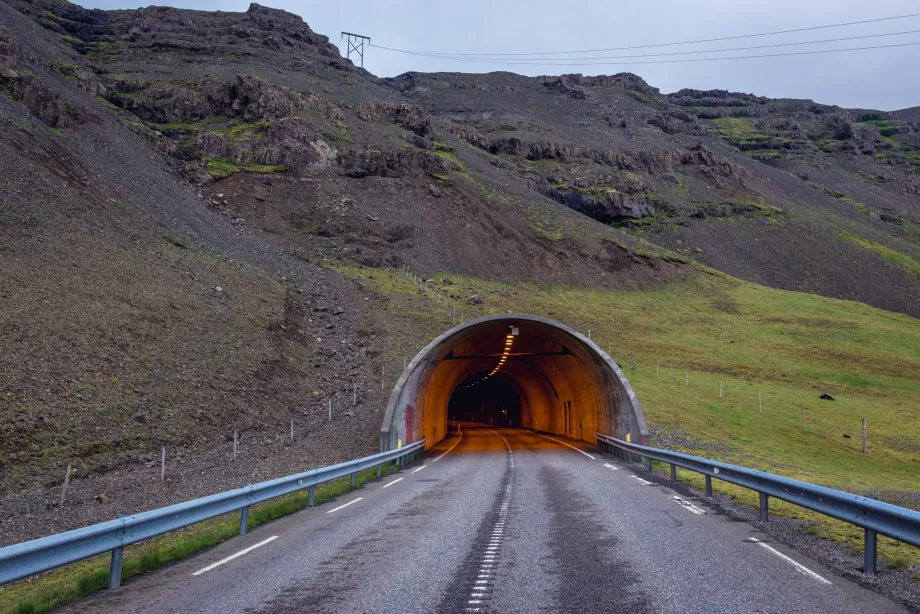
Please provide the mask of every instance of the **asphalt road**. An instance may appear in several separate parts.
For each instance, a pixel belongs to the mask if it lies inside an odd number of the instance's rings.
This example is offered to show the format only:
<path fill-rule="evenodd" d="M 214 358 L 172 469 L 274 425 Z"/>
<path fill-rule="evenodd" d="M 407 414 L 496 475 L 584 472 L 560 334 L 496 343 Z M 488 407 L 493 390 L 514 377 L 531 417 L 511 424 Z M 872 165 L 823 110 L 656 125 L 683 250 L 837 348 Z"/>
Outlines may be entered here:
<path fill-rule="evenodd" d="M 783 612 L 885 613 L 906 611 L 901 606 L 841 578 L 802 555 L 774 542 L 750 525 L 708 511 L 704 501 L 676 501 L 674 490 L 646 482 L 623 464 L 581 442 L 545 437 L 521 430 L 466 427 L 461 438 L 448 438 L 424 462 L 325 504 L 281 519 L 191 558 L 64 608 L 64 612 L 198 613 L 377 612 Z"/>

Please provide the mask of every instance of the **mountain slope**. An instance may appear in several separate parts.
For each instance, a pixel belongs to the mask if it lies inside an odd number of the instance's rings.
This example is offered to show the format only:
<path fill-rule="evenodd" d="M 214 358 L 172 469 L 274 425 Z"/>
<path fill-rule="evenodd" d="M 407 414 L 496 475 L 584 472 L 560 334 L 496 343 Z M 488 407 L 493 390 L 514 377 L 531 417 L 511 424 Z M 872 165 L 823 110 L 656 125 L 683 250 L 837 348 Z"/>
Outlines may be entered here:
<path fill-rule="evenodd" d="M 855 300 L 916 316 L 920 313 L 916 125 L 891 116 L 733 93 L 684 91 L 665 97 L 634 74 L 529 78 L 513 75 L 408 74 L 384 81 L 354 66 L 296 16 L 253 4 L 246 13 L 211 13 L 159 7 L 124 11 L 88 10 L 61 0 L 15 0 L 0 4 L 0 242 L 0 326 L 7 351 L 0 355 L 0 502 L 6 539 L 12 540 L 111 516 L 93 497 L 119 492 L 118 510 L 135 510 L 372 451 L 386 390 L 411 354 L 448 322 L 427 323 L 425 297 L 393 314 L 393 298 L 370 282 L 404 266 L 429 278 L 446 273 L 476 277 L 476 284 L 439 285 L 439 297 L 469 314 L 487 313 L 501 304 L 488 284 L 509 283 L 517 305 L 537 286 L 652 291 L 716 272 L 693 261 L 762 284 Z M 71 516 L 29 515 L 54 508 L 61 472 L 79 459 Z M 168 447 L 174 477 L 160 491 L 144 487 L 161 445 Z M 243 433 L 241 459 L 228 463 L 233 430 Z M 292 419 L 298 431 L 294 443 L 283 440 Z M 712 309 L 733 309 L 715 297 Z M 466 303 L 476 293 L 485 305 Z"/>

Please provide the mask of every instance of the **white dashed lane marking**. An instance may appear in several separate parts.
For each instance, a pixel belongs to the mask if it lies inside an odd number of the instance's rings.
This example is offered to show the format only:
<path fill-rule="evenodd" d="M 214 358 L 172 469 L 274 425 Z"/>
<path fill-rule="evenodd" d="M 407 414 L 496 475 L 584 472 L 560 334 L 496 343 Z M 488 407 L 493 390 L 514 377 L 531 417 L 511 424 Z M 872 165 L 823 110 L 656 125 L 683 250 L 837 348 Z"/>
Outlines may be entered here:
<path fill-rule="evenodd" d="M 830 581 L 796 561 L 790 557 L 754 537 L 750 537 L 746 541 L 754 543 L 775 555 L 791 565 L 802 574 L 815 580 L 822 584 L 831 585 Z"/>
<path fill-rule="evenodd" d="M 705 510 L 694 505 L 688 501 L 678 496 L 674 495 L 673 500 L 686 509 L 694 514 L 701 515 L 706 514 Z"/>
<path fill-rule="evenodd" d="M 605 467 L 613 471 L 617 471 L 618 469 L 618 468 L 608 463 L 605 463 L 604 466 Z"/>
<path fill-rule="evenodd" d="M 423 465 L 413 470 L 411 473 L 416 473 L 424 469 L 427 465 Z"/>
<path fill-rule="evenodd" d="M 355 499 L 328 511 L 325 513 L 329 514 L 333 513 L 351 505 L 363 499 L 363 497 L 359 497 Z"/>
<path fill-rule="evenodd" d="M 278 538 L 278 536 L 273 536 L 264 540 L 216 562 L 209 565 L 193 573 L 192 576 L 198 576 L 228 562 L 246 554 L 264 545 L 265 545 Z"/>
<path fill-rule="evenodd" d="M 631 473 L 630 477 L 634 479 L 643 485 L 650 485 L 653 483 L 651 482 L 643 479 Z"/>
<path fill-rule="evenodd" d="M 403 480 L 405 478 L 401 477 L 400 477 L 389 482 L 382 487 L 386 488 L 394 484 Z"/>

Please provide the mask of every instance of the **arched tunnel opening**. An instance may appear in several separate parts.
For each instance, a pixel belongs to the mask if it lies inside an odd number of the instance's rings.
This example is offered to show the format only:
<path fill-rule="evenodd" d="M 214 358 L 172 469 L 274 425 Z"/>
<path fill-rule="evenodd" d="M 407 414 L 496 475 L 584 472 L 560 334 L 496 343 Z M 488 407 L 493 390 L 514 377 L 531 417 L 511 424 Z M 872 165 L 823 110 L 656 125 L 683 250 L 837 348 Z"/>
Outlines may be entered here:
<path fill-rule="evenodd" d="M 648 435 L 641 407 L 629 383 L 615 362 L 592 341 L 569 327 L 542 317 L 523 314 L 505 314 L 475 319 L 452 328 L 427 345 L 408 365 L 391 394 L 381 429 L 381 450 L 426 438 L 430 447 L 446 436 L 450 421 L 467 421 L 500 426 L 517 427 L 594 442 L 596 431 L 640 443 L 648 442 Z"/>
<path fill-rule="evenodd" d="M 448 404 L 448 420 L 454 422 L 477 422 L 483 424 L 512 427 L 521 427 L 521 403 L 512 379 L 505 376 L 498 376 L 493 379 L 487 379 L 488 372 L 480 372 L 465 380 L 452 392 Z"/>

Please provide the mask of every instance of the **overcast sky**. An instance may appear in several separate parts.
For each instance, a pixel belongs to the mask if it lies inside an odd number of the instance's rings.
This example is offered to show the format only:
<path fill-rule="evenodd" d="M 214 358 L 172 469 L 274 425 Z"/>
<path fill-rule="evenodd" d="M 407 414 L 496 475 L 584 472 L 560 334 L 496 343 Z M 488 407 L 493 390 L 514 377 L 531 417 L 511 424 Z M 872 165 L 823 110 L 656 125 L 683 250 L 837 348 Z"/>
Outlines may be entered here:
<path fill-rule="evenodd" d="M 402 49 L 454 53 L 518 53 L 602 49 L 725 37 L 920 13 L 918 0 L 781 0 L 754 2 L 731 0 L 668 0 L 644 1 L 530 0 L 526 2 L 490 0 L 333 1 L 262 0 L 262 4 L 291 11 L 303 17 L 314 31 L 327 35 L 345 51 L 341 30 L 371 36 L 373 44 Z M 920 46 L 809 55 L 711 62 L 577 66 L 513 65 L 462 62 L 409 55 L 373 48 L 365 53 L 365 68 L 379 76 L 393 76 L 409 71 L 487 72 L 501 69 L 531 75 L 579 72 L 586 74 L 612 74 L 625 71 L 634 72 L 666 94 L 684 87 L 741 91 L 773 97 L 808 98 L 845 107 L 891 110 L 920 105 L 920 79 L 916 78 L 920 55 Z M 782 48 L 727 52 L 689 57 L 729 56 L 920 42 L 920 17 L 871 24 L 825 29 L 783 35 L 639 50 L 580 54 L 591 57 L 721 49 L 917 30 L 919 33 Z M 250 3 L 242 0 L 174 0 L 157 4 L 205 10 L 245 11 Z M 133 8 L 150 4 L 131 0 L 76 0 L 90 8 Z M 594 61 L 619 62 L 669 59 L 660 57 L 631 60 L 615 59 Z M 567 56 L 547 56 L 552 61 L 560 61 Z"/>

